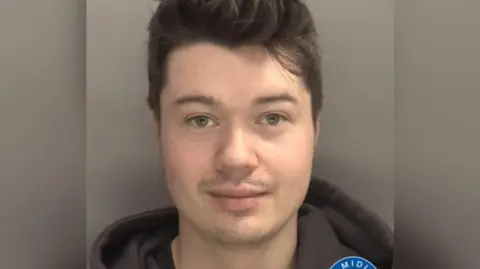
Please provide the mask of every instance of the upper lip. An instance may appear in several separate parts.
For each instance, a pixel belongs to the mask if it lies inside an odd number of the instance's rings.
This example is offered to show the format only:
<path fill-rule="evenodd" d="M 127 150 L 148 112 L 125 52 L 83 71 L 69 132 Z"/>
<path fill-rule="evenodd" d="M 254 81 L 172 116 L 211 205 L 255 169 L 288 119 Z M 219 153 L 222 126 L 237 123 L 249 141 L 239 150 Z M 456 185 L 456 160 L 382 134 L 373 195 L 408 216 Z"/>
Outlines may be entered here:
<path fill-rule="evenodd" d="M 210 194 L 216 196 L 224 197 L 237 198 L 241 198 L 252 197 L 262 195 L 266 193 L 266 191 L 258 190 L 250 188 L 226 188 L 222 189 L 217 189 L 209 191 Z"/>

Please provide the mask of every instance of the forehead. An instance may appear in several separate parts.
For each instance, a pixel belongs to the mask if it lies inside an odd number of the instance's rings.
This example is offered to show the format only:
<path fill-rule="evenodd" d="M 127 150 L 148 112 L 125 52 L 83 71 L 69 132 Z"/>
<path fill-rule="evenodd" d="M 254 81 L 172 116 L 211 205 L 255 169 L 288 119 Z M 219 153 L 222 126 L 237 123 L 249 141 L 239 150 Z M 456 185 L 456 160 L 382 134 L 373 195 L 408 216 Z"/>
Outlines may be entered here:
<path fill-rule="evenodd" d="M 208 43 L 199 43 L 193 45 L 185 46 L 177 49 L 170 55 L 167 67 L 166 84 L 161 99 L 174 99 L 186 94 L 202 94 L 214 97 L 225 102 L 232 101 L 237 103 L 253 99 L 260 95 L 287 93 L 296 96 L 300 101 L 308 99 L 309 95 L 301 80 L 284 69 L 262 46 L 251 46 L 232 49 Z"/>

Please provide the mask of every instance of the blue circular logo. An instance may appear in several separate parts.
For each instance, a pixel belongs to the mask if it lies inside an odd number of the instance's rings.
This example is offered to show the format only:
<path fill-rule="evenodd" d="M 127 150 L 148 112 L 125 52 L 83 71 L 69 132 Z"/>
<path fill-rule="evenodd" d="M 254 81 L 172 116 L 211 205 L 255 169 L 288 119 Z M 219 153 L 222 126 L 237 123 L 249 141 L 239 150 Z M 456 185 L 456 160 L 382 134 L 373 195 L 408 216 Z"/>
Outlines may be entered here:
<path fill-rule="evenodd" d="M 376 268 L 372 263 L 365 259 L 360 257 L 354 256 L 349 256 L 351 257 L 346 257 L 336 262 L 330 269 L 376 269 Z"/>

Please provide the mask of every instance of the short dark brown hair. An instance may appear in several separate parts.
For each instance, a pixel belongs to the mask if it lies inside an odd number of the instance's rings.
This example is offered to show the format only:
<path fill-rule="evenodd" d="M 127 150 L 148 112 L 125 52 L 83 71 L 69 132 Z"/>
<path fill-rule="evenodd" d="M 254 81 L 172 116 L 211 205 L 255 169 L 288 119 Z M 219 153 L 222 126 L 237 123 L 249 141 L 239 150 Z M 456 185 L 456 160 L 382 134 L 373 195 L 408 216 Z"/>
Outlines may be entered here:
<path fill-rule="evenodd" d="M 262 45 L 286 69 L 303 80 L 307 87 L 311 97 L 312 111 L 312 116 L 315 120 L 321 109 L 323 99 L 320 57 L 315 26 L 309 10 L 300 0 L 162 0 L 152 17 L 148 26 L 148 71 L 149 91 L 147 101 L 150 108 L 159 116 L 161 93 L 165 84 L 168 56 L 176 47 L 197 42 L 210 42 L 231 48 L 247 45 Z"/>

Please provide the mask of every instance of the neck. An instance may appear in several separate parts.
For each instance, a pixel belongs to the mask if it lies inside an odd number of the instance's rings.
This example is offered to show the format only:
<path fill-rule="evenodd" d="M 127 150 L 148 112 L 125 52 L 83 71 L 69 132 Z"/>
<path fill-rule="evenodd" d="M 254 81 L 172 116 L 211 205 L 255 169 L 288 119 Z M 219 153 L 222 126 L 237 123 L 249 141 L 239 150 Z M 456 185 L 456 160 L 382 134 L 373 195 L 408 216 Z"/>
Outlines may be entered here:
<path fill-rule="evenodd" d="M 180 269 L 283 269 L 294 269 L 294 256 L 296 251 L 297 241 L 297 219 L 295 217 L 273 237 L 268 241 L 254 246 L 233 248 L 220 245 L 212 240 L 205 239 L 192 229 L 189 228 L 180 221 L 179 230 L 179 234 L 172 243 L 172 253 L 175 264 L 175 268 Z"/>

